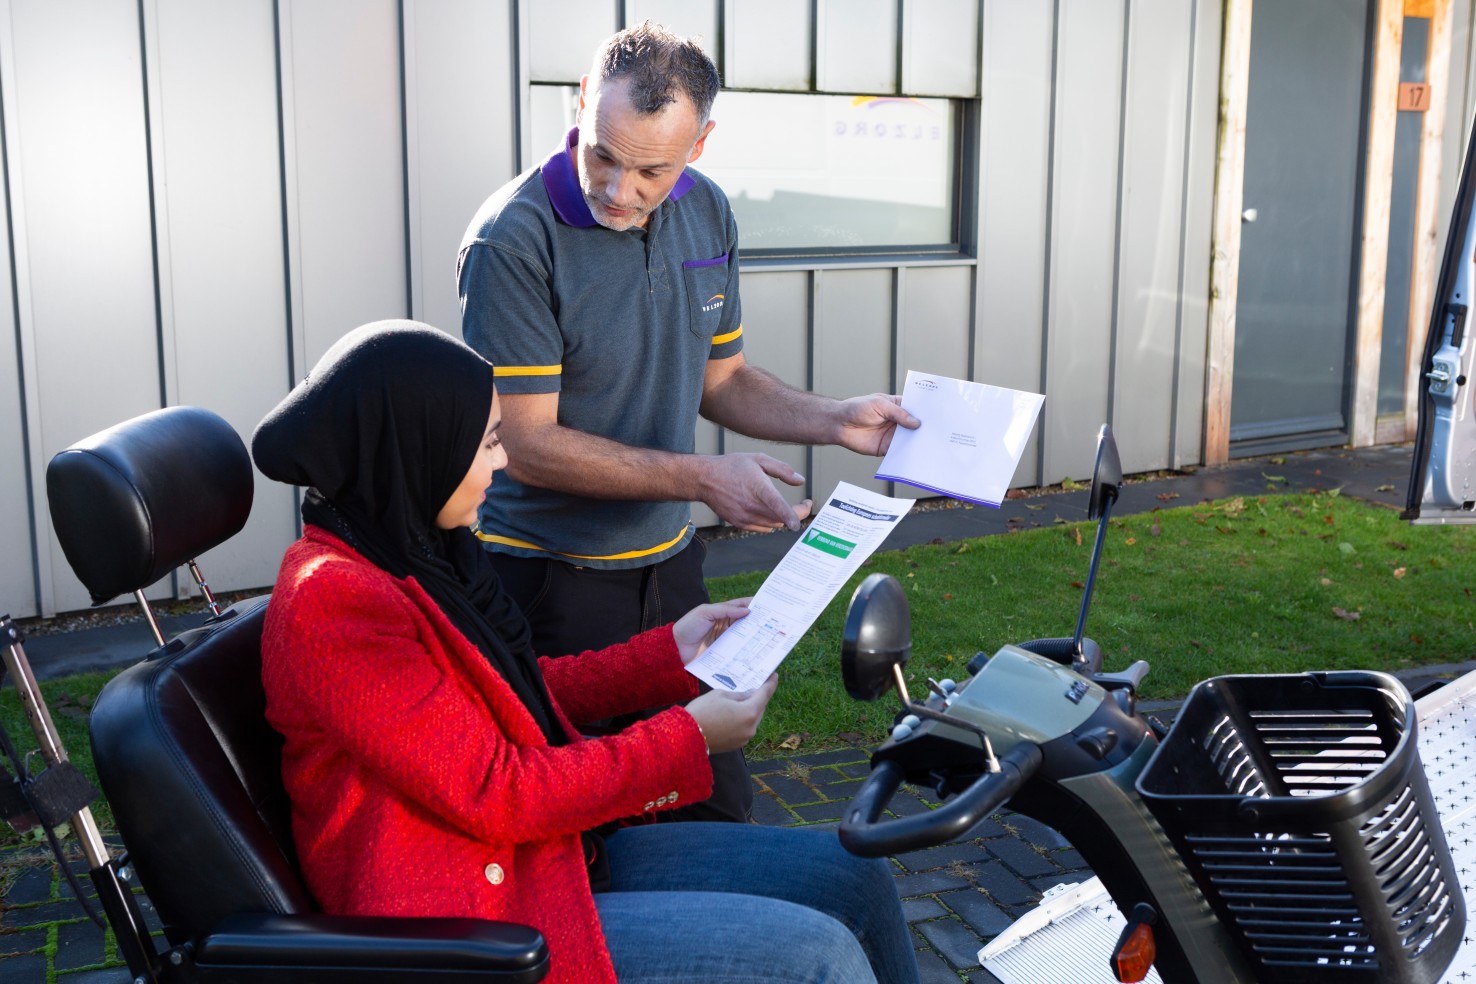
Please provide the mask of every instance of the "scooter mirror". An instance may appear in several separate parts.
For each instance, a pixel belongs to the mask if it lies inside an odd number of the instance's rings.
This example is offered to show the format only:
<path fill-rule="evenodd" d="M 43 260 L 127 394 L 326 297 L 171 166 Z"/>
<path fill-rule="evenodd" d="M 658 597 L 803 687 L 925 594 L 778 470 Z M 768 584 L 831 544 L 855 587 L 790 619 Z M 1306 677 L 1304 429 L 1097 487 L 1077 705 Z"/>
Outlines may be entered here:
<path fill-rule="evenodd" d="M 1104 423 L 1099 432 L 1097 452 L 1088 504 L 1088 518 L 1095 520 L 1102 516 L 1105 510 L 1116 502 L 1123 479 L 1119 455 L 1110 425 Z"/>
<path fill-rule="evenodd" d="M 906 665 L 911 653 L 910 612 L 903 588 L 894 577 L 876 572 L 868 576 L 857 588 L 850 602 L 843 632 L 841 666 L 844 688 L 852 698 L 864 701 L 875 701 L 899 679 L 898 668 Z"/>

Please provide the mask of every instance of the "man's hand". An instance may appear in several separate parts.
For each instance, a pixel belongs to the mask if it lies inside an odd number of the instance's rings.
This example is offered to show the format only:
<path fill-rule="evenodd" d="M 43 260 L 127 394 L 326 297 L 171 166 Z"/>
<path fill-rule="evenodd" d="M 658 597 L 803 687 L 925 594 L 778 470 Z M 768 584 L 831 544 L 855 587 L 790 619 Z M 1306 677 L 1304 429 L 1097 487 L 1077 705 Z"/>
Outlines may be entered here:
<path fill-rule="evenodd" d="M 735 694 L 714 690 L 698 697 L 687 704 L 686 709 L 697 722 L 707 741 L 709 753 L 729 751 L 743 747 L 754 735 L 777 685 L 777 675 L 772 675 L 758 689 L 747 693 Z"/>
<path fill-rule="evenodd" d="M 834 415 L 835 431 L 830 443 L 861 453 L 876 456 L 885 455 L 898 425 L 915 430 L 921 422 L 901 407 L 901 396 L 882 394 L 873 394 L 839 401 Z"/>
<path fill-rule="evenodd" d="M 673 636 L 684 665 L 690 664 L 724 631 L 736 620 L 747 615 L 751 598 L 746 597 L 723 602 L 697 606 L 673 624 Z"/>
<path fill-rule="evenodd" d="M 777 479 L 793 486 L 802 486 L 805 478 L 782 461 L 762 453 L 731 453 L 703 458 L 700 499 L 722 519 L 735 527 L 756 532 L 771 532 L 780 528 L 797 529 L 811 511 L 811 501 L 807 499 L 797 506 L 791 506 L 776 489 L 771 479 Z"/>

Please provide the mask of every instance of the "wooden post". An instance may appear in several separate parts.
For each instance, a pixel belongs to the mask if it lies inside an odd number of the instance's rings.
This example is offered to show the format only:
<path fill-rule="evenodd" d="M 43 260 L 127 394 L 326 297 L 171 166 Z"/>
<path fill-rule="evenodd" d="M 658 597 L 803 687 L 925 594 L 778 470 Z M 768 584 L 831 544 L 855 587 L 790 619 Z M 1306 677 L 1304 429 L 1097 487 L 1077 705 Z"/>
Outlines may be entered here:
<path fill-rule="evenodd" d="M 1393 171 L 1404 4 L 1403 0 L 1378 0 L 1370 91 L 1368 138 L 1366 155 L 1362 242 L 1358 288 L 1357 324 L 1353 365 L 1353 401 L 1350 425 L 1350 443 L 1354 446 L 1370 446 L 1375 440 Z"/>
<path fill-rule="evenodd" d="M 1419 159 L 1409 314 L 1405 366 L 1403 430 L 1397 440 L 1412 440 L 1417 426 L 1421 360 L 1425 333 L 1429 325 L 1440 261 L 1437 251 L 1442 225 L 1448 218 L 1440 214 L 1440 187 L 1445 117 L 1449 95 L 1453 24 L 1451 0 L 1406 0 L 1405 16 L 1429 16 L 1430 24 L 1425 78 L 1430 90 L 1429 104 L 1423 115 Z M 1424 13 L 1411 14 L 1410 5 L 1421 5 Z"/>
<path fill-rule="evenodd" d="M 1235 344 L 1235 326 L 1242 219 L 1246 125 L 1253 0 L 1226 0 L 1224 18 L 1210 279 L 1203 454 L 1205 464 L 1220 464 L 1228 460 L 1231 390 Z"/>

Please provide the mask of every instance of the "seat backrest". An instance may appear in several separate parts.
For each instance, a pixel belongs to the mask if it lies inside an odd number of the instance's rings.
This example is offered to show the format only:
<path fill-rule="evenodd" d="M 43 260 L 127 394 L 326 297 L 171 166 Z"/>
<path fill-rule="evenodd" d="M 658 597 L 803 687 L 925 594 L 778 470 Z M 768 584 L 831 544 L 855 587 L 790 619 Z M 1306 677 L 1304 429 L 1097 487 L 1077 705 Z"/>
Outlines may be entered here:
<path fill-rule="evenodd" d="M 246 911 L 290 914 L 310 910 L 311 904 L 296 867 L 287 798 L 280 777 L 281 738 L 267 725 L 260 673 L 260 643 L 265 597 L 244 602 L 198 629 L 186 632 L 112 680 L 96 700 L 91 719 L 91 742 L 99 777 L 133 865 L 175 942 L 207 932 L 225 915 Z M 82 440 L 54 457 L 47 470 L 48 497 L 54 526 L 70 565 L 97 604 L 144 587 L 239 532 L 250 513 L 254 478 L 249 456 L 238 434 L 219 416 L 196 407 L 172 407 L 137 417 Z"/>
<path fill-rule="evenodd" d="M 175 943 L 208 932 L 224 917 L 235 912 L 303 913 L 314 909 L 297 868 L 290 826 L 290 808 L 281 777 L 281 737 L 267 725 L 260 673 L 260 641 L 266 598 L 240 603 L 207 626 L 185 633 L 109 682 L 96 701 L 91 716 L 91 741 L 98 774 L 132 863 Z"/>

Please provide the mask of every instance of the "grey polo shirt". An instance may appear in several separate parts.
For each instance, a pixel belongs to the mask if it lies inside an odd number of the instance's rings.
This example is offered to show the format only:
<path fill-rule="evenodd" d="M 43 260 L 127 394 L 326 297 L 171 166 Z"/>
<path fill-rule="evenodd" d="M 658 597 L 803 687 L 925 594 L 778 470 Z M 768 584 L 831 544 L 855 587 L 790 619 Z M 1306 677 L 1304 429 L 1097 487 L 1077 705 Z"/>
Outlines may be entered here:
<path fill-rule="evenodd" d="M 493 363 L 499 392 L 509 394 L 559 393 L 559 424 L 637 447 L 692 453 L 706 363 L 737 354 L 742 348 L 736 224 L 725 195 L 708 178 L 688 168 L 644 228 L 618 232 L 597 225 L 585 201 L 569 151 L 577 140 L 577 128 L 548 159 L 491 195 L 473 219 L 461 245 L 457 271 L 465 341 Z M 589 567 L 626 568 L 655 563 L 681 550 L 692 536 L 689 503 L 591 499 L 521 484 L 500 472 L 483 507 L 479 534 L 490 549 L 522 556 L 554 556 Z"/>

